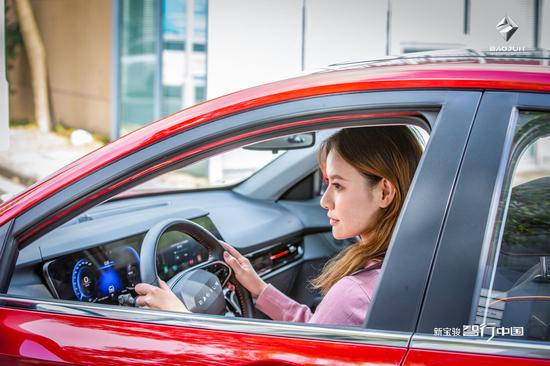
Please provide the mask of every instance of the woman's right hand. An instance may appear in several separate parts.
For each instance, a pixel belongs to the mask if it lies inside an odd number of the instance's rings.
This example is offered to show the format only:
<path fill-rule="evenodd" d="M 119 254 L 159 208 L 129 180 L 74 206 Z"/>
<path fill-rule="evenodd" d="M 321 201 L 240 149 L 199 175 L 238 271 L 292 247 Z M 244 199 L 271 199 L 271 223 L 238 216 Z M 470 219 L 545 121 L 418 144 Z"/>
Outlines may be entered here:
<path fill-rule="evenodd" d="M 262 280 L 256 272 L 247 258 L 242 255 L 234 248 L 230 245 L 224 242 L 221 242 L 222 246 L 227 250 L 223 253 L 225 261 L 232 269 L 235 274 L 236 278 L 242 286 L 244 286 L 250 293 L 253 298 L 257 298 L 261 293 L 266 286 L 267 288 L 267 283 Z"/>

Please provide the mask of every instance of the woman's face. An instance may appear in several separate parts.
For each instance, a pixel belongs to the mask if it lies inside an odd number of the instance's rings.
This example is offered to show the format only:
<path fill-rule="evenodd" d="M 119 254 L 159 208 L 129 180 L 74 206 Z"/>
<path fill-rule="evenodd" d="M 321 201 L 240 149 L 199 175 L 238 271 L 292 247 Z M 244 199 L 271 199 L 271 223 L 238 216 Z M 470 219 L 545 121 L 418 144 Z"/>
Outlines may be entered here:
<path fill-rule="evenodd" d="M 371 187 L 366 177 L 343 159 L 336 150 L 330 150 L 326 160 L 326 175 L 328 179 L 328 186 L 321 200 L 321 206 L 327 210 L 333 235 L 336 239 L 344 239 L 364 235 L 370 231 L 379 216 L 381 209 L 386 206 L 383 197 L 383 180 Z"/>

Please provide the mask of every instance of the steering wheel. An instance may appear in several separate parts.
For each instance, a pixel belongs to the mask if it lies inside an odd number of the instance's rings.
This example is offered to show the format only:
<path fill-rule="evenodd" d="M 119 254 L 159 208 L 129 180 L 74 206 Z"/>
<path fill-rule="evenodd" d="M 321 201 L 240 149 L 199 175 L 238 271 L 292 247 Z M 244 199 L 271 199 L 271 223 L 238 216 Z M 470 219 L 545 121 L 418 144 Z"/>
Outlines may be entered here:
<path fill-rule="evenodd" d="M 141 281 L 159 287 L 159 281 L 156 262 L 158 242 L 164 233 L 171 231 L 179 231 L 190 236 L 207 249 L 209 256 L 205 262 L 182 271 L 173 276 L 167 283 L 170 288 L 191 312 L 221 315 L 225 314 L 227 306 L 236 316 L 247 317 L 253 317 L 253 306 L 251 294 L 236 279 L 231 269 L 223 260 L 224 249 L 216 238 L 209 232 L 194 222 L 184 219 L 168 219 L 153 226 L 146 234 L 141 247 L 140 266 Z M 234 301 L 230 295 L 233 286 L 237 301 Z"/>

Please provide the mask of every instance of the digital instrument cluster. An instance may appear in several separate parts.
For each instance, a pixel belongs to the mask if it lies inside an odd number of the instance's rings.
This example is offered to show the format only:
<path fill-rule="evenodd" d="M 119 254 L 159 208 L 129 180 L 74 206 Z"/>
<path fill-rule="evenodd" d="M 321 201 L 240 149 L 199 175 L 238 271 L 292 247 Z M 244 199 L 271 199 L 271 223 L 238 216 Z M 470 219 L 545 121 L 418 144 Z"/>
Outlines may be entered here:
<path fill-rule="evenodd" d="M 63 256 L 45 263 L 43 269 L 46 282 L 55 296 L 61 299 L 112 304 L 118 304 L 118 297 L 131 292 L 141 280 L 140 273 L 140 249 L 145 233 L 143 233 L 85 250 Z M 207 260 L 209 252 L 188 235 L 178 231 L 171 231 L 166 233 L 161 237 L 157 246 L 157 269 L 159 277 L 165 281 L 184 270 Z M 211 231 L 217 237 L 221 239 L 218 232 L 209 218 L 207 216 L 191 220 Z"/>

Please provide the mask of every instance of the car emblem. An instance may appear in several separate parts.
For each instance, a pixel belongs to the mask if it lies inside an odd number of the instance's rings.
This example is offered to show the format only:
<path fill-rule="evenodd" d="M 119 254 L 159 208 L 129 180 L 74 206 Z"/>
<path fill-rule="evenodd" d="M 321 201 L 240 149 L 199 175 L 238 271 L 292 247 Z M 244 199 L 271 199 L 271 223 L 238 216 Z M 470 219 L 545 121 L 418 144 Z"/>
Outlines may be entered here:
<path fill-rule="evenodd" d="M 507 15 L 496 25 L 496 28 L 501 35 L 505 40 L 507 43 L 509 40 L 517 30 L 519 28 L 517 24 Z"/>

